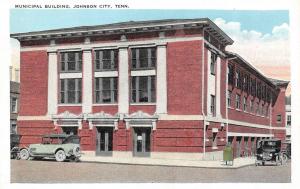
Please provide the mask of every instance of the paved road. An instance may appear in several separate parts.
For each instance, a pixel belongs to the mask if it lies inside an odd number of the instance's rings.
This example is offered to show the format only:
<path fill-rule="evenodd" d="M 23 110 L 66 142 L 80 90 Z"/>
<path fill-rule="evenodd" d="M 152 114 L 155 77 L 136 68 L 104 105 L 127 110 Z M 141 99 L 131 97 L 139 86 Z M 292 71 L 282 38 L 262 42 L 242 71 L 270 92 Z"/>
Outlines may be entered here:
<path fill-rule="evenodd" d="M 217 169 L 199 168 L 177 167 L 155 166 L 130 165 L 95 163 L 86 163 L 82 162 L 78 163 L 72 163 L 68 162 L 60 163 L 53 161 L 31 161 L 11 160 L 11 182 L 14 183 L 94 183 L 130 182 L 137 183 L 147 183 L 151 182 L 160 183 L 190 183 L 213 182 L 263 182 L 282 183 L 291 182 L 291 164 L 289 163 L 283 166 L 259 166 L 261 167 L 250 166 L 238 169 Z"/>

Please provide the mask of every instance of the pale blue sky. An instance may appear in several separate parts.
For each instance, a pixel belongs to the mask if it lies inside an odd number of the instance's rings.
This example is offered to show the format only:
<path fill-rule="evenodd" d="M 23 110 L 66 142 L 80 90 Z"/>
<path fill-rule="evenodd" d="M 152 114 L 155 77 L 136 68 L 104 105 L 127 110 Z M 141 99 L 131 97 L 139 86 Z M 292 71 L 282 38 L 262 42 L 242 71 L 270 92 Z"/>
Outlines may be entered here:
<path fill-rule="evenodd" d="M 126 21 L 134 20 L 132 21 L 143 20 L 161 19 L 180 18 L 198 18 L 207 17 L 213 20 L 217 18 L 222 18 L 228 22 L 232 21 L 241 23 L 241 30 L 253 30 L 261 32 L 262 34 L 271 33 L 274 26 L 280 25 L 283 23 L 289 23 L 289 18 L 288 11 L 281 10 L 279 11 L 246 11 L 228 10 L 224 11 L 220 10 L 148 10 L 114 10 L 92 9 L 64 9 L 52 10 L 14 9 L 10 9 L 10 29 L 11 33 L 25 32 L 43 30 L 86 25 L 96 25 Z"/>

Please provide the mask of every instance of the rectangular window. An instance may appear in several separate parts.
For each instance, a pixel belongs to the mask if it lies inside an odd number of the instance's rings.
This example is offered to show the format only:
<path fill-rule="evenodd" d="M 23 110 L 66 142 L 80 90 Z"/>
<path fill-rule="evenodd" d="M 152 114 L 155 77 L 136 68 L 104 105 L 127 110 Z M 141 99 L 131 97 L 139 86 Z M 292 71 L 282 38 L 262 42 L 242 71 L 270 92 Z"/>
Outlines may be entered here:
<path fill-rule="evenodd" d="M 279 113 L 276 117 L 277 123 L 281 123 L 282 119 L 281 113 L 280 115 Z"/>
<path fill-rule="evenodd" d="M 240 109 L 240 105 L 241 97 L 239 94 L 236 94 L 236 109 Z"/>
<path fill-rule="evenodd" d="M 156 100 L 156 91 L 155 76 L 136 76 L 131 78 L 131 102 L 138 103 L 144 103 L 155 102 Z"/>
<path fill-rule="evenodd" d="M 147 69 L 154 69 L 156 64 L 156 49 L 153 47 L 149 48 L 132 48 L 131 51 L 131 68 L 132 70 Z"/>
<path fill-rule="evenodd" d="M 210 110 L 212 115 L 215 116 L 215 96 L 213 95 L 211 95 L 211 103 Z"/>
<path fill-rule="evenodd" d="M 243 111 L 247 111 L 247 98 L 245 96 L 243 99 Z"/>
<path fill-rule="evenodd" d="M 227 97 L 227 103 L 228 107 L 231 107 L 231 101 L 232 91 L 228 90 Z"/>
<path fill-rule="evenodd" d="M 13 97 L 11 99 L 11 113 L 17 113 L 17 98 Z"/>
<path fill-rule="evenodd" d="M 228 64 L 228 71 L 227 75 L 228 79 L 228 84 L 229 84 L 233 85 L 234 83 L 234 67 L 232 65 Z"/>
<path fill-rule="evenodd" d="M 106 71 L 117 70 L 118 56 L 118 51 L 116 50 L 99 50 L 95 51 L 95 71 Z"/>
<path fill-rule="evenodd" d="M 217 62 L 217 54 L 216 54 L 212 52 L 211 53 L 211 58 L 210 56 L 211 60 L 210 67 L 210 71 L 212 75 L 215 75 L 215 72 L 216 66 L 215 66 Z"/>
<path fill-rule="evenodd" d="M 13 134 L 17 134 L 17 125 L 15 121 L 11 123 L 10 128 L 10 133 Z"/>
<path fill-rule="evenodd" d="M 72 104 L 81 103 L 81 97 L 82 83 L 82 79 L 78 79 L 80 78 L 76 79 L 61 79 L 60 82 L 60 103 L 65 104 Z"/>
<path fill-rule="evenodd" d="M 287 126 L 291 126 L 291 115 L 287 115 Z"/>
<path fill-rule="evenodd" d="M 253 113 L 254 111 L 254 100 L 251 100 L 250 103 L 250 112 Z"/>
<path fill-rule="evenodd" d="M 113 103 L 117 102 L 118 94 L 118 82 L 116 77 L 106 77 L 104 78 L 95 78 L 95 102 L 98 103 Z"/>
<path fill-rule="evenodd" d="M 213 132 L 212 142 L 212 146 L 213 148 L 217 148 L 217 132 Z"/>
<path fill-rule="evenodd" d="M 260 106 L 258 102 L 256 104 L 256 112 L 255 112 L 257 116 L 259 114 L 259 110 Z"/>
<path fill-rule="evenodd" d="M 241 88 L 241 78 L 240 71 L 238 70 L 236 71 L 235 80 L 235 85 L 237 88 Z"/>
<path fill-rule="evenodd" d="M 82 52 L 63 52 L 61 53 L 60 54 L 60 58 L 61 72 L 81 72 L 82 70 Z"/>

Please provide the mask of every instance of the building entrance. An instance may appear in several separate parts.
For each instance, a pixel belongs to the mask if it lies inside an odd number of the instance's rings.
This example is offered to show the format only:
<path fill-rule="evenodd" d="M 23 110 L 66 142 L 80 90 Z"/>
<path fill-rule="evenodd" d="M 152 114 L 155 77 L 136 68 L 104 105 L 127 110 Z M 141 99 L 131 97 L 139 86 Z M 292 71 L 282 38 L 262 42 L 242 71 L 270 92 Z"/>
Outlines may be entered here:
<path fill-rule="evenodd" d="M 151 128 L 134 128 L 133 145 L 133 154 L 134 156 L 145 157 L 150 156 L 151 135 Z"/>
<path fill-rule="evenodd" d="M 97 127 L 96 147 L 96 155 L 103 156 L 112 156 L 113 146 L 113 127 Z"/>

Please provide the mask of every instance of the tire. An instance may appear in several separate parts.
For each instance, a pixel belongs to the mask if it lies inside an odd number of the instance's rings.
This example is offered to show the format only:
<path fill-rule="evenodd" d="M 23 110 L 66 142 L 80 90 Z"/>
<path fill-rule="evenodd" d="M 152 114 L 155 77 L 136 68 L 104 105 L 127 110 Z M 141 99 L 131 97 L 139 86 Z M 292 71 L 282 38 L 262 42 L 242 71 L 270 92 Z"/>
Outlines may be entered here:
<path fill-rule="evenodd" d="M 58 150 L 55 154 L 55 158 L 57 162 L 62 162 L 66 159 L 66 155 L 64 151 L 62 150 Z"/>
<path fill-rule="evenodd" d="M 283 165 L 287 163 L 288 159 L 288 158 L 287 154 L 283 153 L 285 154 L 282 154 L 281 164 Z"/>
<path fill-rule="evenodd" d="M 24 150 L 23 148 L 20 152 L 20 159 L 23 160 L 28 160 L 30 156 L 29 153 L 29 151 L 28 150 L 24 148 Z"/>

